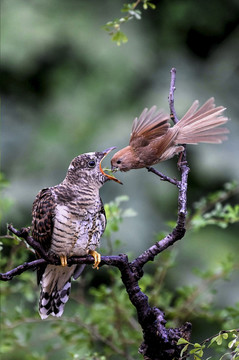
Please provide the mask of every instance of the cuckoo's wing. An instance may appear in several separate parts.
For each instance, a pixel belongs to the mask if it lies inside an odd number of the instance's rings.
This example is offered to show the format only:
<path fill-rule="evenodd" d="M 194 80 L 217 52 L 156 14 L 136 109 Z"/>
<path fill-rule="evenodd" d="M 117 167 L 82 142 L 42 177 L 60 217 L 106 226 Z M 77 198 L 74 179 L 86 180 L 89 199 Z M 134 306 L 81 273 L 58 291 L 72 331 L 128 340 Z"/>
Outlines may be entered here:
<path fill-rule="evenodd" d="M 45 251 L 49 251 L 51 244 L 52 233 L 54 224 L 53 221 L 55 209 L 55 203 L 52 196 L 51 189 L 47 188 L 41 190 L 38 194 L 33 204 L 32 213 L 32 235 L 34 239 L 39 242 Z M 38 282 L 39 282 L 44 271 L 44 267 L 41 267 L 38 271 Z"/>
<path fill-rule="evenodd" d="M 134 123 L 133 121 L 132 131 L 129 144 L 134 148 L 140 146 L 146 146 L 150 141 L 163 135 L 167 132 L 169 127 L 170 127 L 168 114 L 166 114 L 161 110 L 156 111 L 157 109 L 155 105 L 148 110 L 147 108 L 144 109 L 139 118 L 135 118 Z"/>
<path fill-rule="evenodd" d="M 32 236 L 36 241 L 40 242 L 45 251 L 48 251 L 50 247 L 53 228 L 53 221 L 55 206 L 50 188 L 46 188 L 41 190 L 38 194 L 33 204 L 32 215 Z"/>

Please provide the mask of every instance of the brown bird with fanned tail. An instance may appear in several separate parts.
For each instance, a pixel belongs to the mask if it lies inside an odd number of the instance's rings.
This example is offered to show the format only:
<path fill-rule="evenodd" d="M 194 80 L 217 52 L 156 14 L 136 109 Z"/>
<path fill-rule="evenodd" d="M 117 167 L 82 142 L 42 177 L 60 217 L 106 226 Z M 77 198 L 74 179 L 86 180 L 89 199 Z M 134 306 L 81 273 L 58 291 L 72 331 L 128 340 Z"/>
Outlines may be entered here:
<path fill-rule="evenodd" d="M 99 190 L 107 180 L 113 180 L 121 183 L 118 179 L 105 173 L 101 166 L 101 162 L 110 151 L 115 148 L 111 148 L 101 152 L 93 152 L 80 155 L 73 159 L 69 167 L 65 178 L 61 184 L 41 190 L 34 201 L 32 213 L 33 217 L 32 224 L 32 235 L 35 240 L 41 243 L 42 247 L 50 254 L 54 254 L 60 258 L 61 266 L 59 266 L 49 264 L 44 268 L 38 269 L 38 281 L 41 285 L 41 291 L 39 305 L 39 312 L 42 319 L 44 319 L 51 315 L 59 317 L 63 314 L 65 304 L 68 300 L 71 286 L 71 277 L 77 278 L 81 273 L 85 265 L 78 265 L 67 266 L 67 259 L 72 256 L 82 256 L 90 254 L 95 258 L 94 268 L 98 268 L 101 259 L 100 255 L 95 250 L 99 245 L 100 239 L 105 229 L 106 223 L 105 213 L 102 201 L 99 194 Z"/>
<path fill-rule="evenodd" d="M 195 144 L 203 142 L 208 143 L 220 143 L 227 138 L 228 129 L 219 126 L 227 122 L 228 118 L 223 116 L 224 106 L 215 107 L 214 98 L 211 98 L 198 109 L 199 104 L 196 99 L 185 115 L 172 127 L 170 127 L 169 116 L 160 110 L 156 112 L 156 106 L 153 106 L 149 111 L 146 107 L 140 116 L 134 120 L 129 145 L 116 153 L 111 160 L 111 164 L 112 170 L 128 171 L 132 169 L 144 168 L 169 159 L 178 154 L 184 150 L 183 144 Z"/>

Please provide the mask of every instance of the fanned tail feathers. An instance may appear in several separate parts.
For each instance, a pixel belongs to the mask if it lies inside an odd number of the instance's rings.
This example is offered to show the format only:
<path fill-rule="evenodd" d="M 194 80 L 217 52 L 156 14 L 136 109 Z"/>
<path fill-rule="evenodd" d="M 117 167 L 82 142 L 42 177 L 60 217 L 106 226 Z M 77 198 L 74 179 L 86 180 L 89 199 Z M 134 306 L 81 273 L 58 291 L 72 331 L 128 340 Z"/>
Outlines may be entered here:
<path fill-rule="evenodd" d="M 219 128 L 217 127 L 226 123 L 229 119 L 223 115 L 223 111 L 226 109 L 222 106 L 215 107 L 214 98 L 211 98 L 206 102 L 198 109 L 199 104 L 197 100 L 195 101 L 187 112 L 180 121 L 176 125 L 179 129 L 178 135 L 176 139 L 176 144 L 196 144 L 200 142 L 213 143 L 220 143 L 228 138 L 225 134 L 229 133 L 228 129 L 223 127 Z"/>
<path fill-rule="evenodd" d="M 47 265 L 46 269 L 42 277 L 41 286 L 41 290 L 39 304 L 39 313 L 42 319 L 46 319 L 50 315 L 59 317 L 63 314 L 64 308 L 65 303 L 68 301 L 71 287 L 71 277 L 75 270 L 75 266 L 69 267 L 64 267 L 51 265 Z"/>

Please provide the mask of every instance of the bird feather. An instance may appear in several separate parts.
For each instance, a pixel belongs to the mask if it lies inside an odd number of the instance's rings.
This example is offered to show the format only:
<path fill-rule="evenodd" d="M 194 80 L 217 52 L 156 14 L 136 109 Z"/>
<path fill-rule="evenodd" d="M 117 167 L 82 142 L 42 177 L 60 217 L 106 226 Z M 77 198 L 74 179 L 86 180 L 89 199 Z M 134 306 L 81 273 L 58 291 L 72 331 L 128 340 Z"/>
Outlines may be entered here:
<path fill-rule="evenodd" d="M 155 113 L 156 109 L 157 109 L 155 105 L 149 109 L 145 108 L 139 118 L 135 118 L 132 129 L 130 140 L 130 145 L 135 147 L 136 143 L 142 142 L 142 144 L 147 145 L 153 138 L 160 137 L 166 133 L 170 125 L 169 122 L 169 116 L 160 110 Z"/>

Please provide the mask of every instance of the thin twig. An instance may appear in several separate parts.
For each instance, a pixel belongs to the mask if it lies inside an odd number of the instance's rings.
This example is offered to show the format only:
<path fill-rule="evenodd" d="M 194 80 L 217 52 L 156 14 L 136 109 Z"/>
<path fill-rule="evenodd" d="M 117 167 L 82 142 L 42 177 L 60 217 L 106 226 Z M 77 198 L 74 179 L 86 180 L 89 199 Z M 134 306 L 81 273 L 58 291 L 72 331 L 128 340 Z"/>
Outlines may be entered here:
<path fill-rule="evenodd" d="M 235 332 L 239 333 L 239 327 L 238 329 L 228 330 L 221 330 L 220 333 L 214 335 L 202 341 L 200 344 L 203 345 L 208 342 L 212 340 L 212 339 L 220 334 L 225 334 L 225 333 L 229 334 L 230 333 Z"/>
<path fill-rule="evenodd" d="M 176 89 L 175 85 L 176 79 L 176 70 L 177 69 L 173 68 L 171 70 L 171 80 L 170 85 L 169 98 L 170 116 L 172 120 L 174 123 L 175 124 L 179 121 L 177 117 L 174 105 L 174 93 Z"/>
<path fill-rule="evenodd" d="M 149 171 L 147 172 L 152 172 L 156 175 L 159 176 L 161 181 L 166 181 L 172 184 L 177 186 L 178 188 L 180 184 L 179 180 L 173 179 L 165 175 L 154 168 L 152 167 L 147 167 L 145 168 Z"/>

